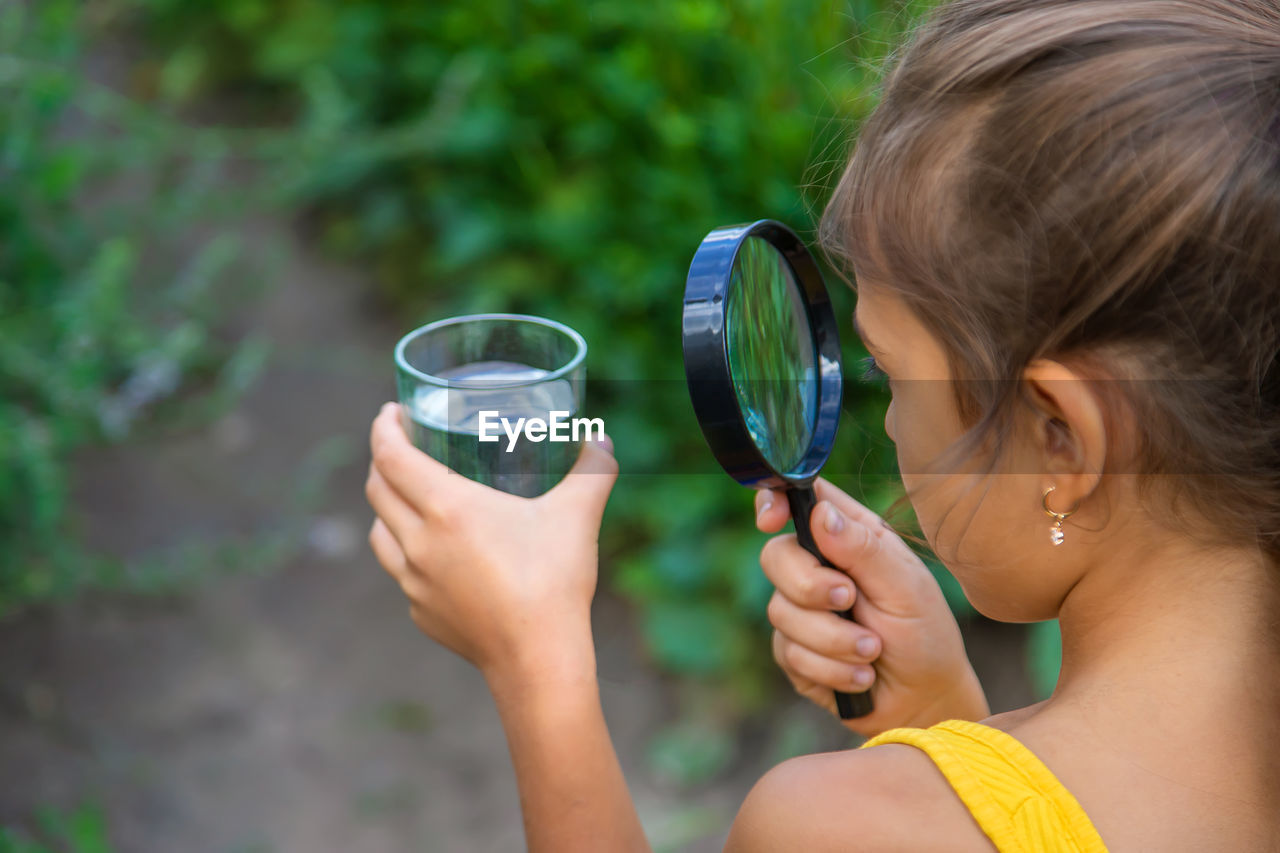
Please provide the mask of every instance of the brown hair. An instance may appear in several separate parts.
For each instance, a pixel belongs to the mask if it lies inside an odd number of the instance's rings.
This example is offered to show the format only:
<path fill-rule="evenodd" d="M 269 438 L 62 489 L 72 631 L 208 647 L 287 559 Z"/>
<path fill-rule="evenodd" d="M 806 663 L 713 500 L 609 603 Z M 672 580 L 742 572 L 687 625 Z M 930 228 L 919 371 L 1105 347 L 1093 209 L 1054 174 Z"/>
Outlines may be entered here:
<path fill-rule="evenodd" d="M 968 432 L 953 449 L 955 460 L 986 452 L 992 469 L 1022 403 L 1021 370 L 1042 356 L 1074 364 L 1096 379 L 1110 412 L 1137 427 L 1126 465 L 1131 473 L 1178 475 L 1140 478 L 1145 498 L 1168 500 L 1162 511 L 1215 532 L 1221 541 L 1244 545 L 1254 539 L 1271 560 L 1280 563 L 1280 30 L 1280 10 L 1274 0 L 955 0 L 937 9 L 902 52 L 822 219 L 822 245 L 835 259 L 893 290 L 940 340 L 950 360 L 959 408 Z"/>

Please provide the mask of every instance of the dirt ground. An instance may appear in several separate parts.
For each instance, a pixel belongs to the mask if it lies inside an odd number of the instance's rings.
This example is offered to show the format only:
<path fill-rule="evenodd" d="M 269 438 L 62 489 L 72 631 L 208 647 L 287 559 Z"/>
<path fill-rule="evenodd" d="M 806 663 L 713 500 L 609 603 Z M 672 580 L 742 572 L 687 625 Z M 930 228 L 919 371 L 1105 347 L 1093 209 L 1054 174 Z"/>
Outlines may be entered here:
<path fill-rule="evenodd" d="M 276 221 L 253 225 L 253 246 L 283 253 L 274 288 L 250 321 L 273 342 L 273 354 L 261 379 L 231 415 L 193 432 L 87 453 L 76 461 L 75 503 L 85 538 L 106 553 L 134 556 L 168 551 L 196 563 L 234 564 L 189 593 L 145 598 L 98 596 L 28 613 L 0 625 L 0 824 L 26 820 L 36 806 L 72 807 L 89 800 L 104 806 L 115 850 L 142 853 L 499 851 L 523 849 L 517 797 L 503 735 L 480 676 L 416 632 L 400 593 L 368 553 L 364 538 L 372 516 L 363 498 L 367 426 L 380 403 L 394 395 L 390 347 L 406 329 L 361 302 L 368 288 L 359 271 L 328 264 L 300 245 L 294 230 Z M 769 736 L 749 742 L 727 775 L 689 793 L 664 784 L 645 763 L 645 745 L 676 713 L 672 687 L 646 664 L 625 605 L 603 594 L 596 611 L 605 711 L 646 826 L 660 850 L 718 850 L 736 807 L 770 759 Z M 1021 665 L 1021 630 L 978 620 L 964 629 L 995 711 L 1032 701 Z M 777 725 L 807 728 L 819 749 L 854 745 L 836 724 L 797 699 L 777 708 Z M 253 570 L 273 532 L 299 534 L 272 570 Z M 304 478 L 327 458 L 337 465 L 313 487 Z M 217 545 L 235 536 L 247 544 L 228 550 Z"/>

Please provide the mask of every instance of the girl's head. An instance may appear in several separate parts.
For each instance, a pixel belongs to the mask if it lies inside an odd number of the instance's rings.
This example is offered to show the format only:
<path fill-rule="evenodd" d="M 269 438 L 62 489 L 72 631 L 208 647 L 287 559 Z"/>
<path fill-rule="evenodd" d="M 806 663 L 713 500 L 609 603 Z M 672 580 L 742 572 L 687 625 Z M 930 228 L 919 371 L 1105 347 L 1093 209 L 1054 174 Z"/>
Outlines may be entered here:
<path fill-rule="evenodd" d="M 1066 593 L 1101 553 L 1179 544 L 1244 549 L 1280 565 L 1280 11 L 1273 0 L 957 0 L 941 7 L 903 51 L 823 218 L 823 243 L 857 275 L 859 325 L 895 392 L 885 426 L 897 444 L 903 478 L 926 536 L 983 613 L 1008 620 L 1052 618 Z M 1050 508 L 1079 510 L 1065 523 L 1066 543 L 1053 547 L 1041 495 L 1051 484 Z"/>

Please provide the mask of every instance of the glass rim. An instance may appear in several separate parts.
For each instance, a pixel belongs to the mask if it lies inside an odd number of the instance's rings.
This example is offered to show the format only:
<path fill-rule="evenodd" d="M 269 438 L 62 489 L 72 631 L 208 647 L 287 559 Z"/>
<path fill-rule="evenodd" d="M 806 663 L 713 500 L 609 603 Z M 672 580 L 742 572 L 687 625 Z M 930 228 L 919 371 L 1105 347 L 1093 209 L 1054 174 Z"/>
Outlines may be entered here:
<path fill-rule="evenodd" d="M 394 360 L 398 369 L 427 384 L 447 388 L 497 389 L 526 387 L 561 378 L 578 367 L 584 361 L 587 350 L 586 341 L 580 333 L 563 323 L 533 315 L 498 313 L 483 313 L 451 317 L 429 323 L 412 330 L 400 339 L 394 350 Z M 448 379 L 429 374 L 410 365 L 404 355 L 405 347 L 419 337 L 449 326 L 472 322 L 483 322 L 502 321 L 533 324 L 558 332 L 574 342 L 576 350 L 572 357 L 562 366 L 536 379 L 508 382 L 494 382 L 486 380 Z"/>

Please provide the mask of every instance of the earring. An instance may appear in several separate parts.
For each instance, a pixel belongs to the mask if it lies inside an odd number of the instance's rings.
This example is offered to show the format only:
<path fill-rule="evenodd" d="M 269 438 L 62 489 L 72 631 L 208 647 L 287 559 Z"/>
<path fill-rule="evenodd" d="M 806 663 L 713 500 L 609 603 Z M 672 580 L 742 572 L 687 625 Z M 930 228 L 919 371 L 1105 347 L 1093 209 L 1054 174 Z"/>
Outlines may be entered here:
<path fill-rule="evenodd" d="M 1043 492 L 1042 503 L 1044 511 L 1055 520 L 1050 530 L 1050 541 L 1054 546 L 1063 544 L 1065 536 L 1062 526 L 1064 520 L 1078 510 L 1079 500 L 1068 510 L 1064 513 L 1055 512 L 1048 507 L 1047 500 L 1049 493 L 1055 490 L 1057 486 L 1051 485 Z"/>

